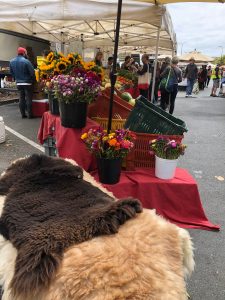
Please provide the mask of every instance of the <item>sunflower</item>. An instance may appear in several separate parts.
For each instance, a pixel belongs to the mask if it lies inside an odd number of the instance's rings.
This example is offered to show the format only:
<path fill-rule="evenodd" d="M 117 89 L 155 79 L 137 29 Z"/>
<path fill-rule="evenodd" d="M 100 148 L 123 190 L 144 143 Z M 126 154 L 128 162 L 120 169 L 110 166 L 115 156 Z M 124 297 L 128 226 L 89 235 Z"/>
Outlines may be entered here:
<path fill-rule="evenodd" d="M 62 57 L 61 60 L 62 61 L 68 64 L 71 64 L 71 62 L 68 58 L 64 57 Z"/>
<path fill-rule="evenodd" d="M 56 65 L 55 71 L 59 73 L 63 73 L 67 68 L 67 64 L 63 61 L 59 61 Z"/>
<path fill-rule="evenodd" d="M 50 52 L 47 57 L 46 60 L 51 63 L 53 61 L 54 57 L 54 53 L 52 52 Z"/>
<path fill-rule="evenodd" d="M 58 52 L 58 57 L 61 58 L 65 58 L 65 57 L 62 52 Z"/>
<path fill-rule="evenodd" d="M 96 66 L 94 62 L 92 61 L 88 62 L 86 62 L 84 66 L 86 70 L 90 70 L 94 68 Z"/>
<path fill-rule="evenodd" d="M 40 70 L 36 69 L 35 72 L 36 81 L 39 82 L 40 78 Z"/>
<path fill-rule="evenodd" d="M 69 60 L 72 65 L 76 64 L 75 63 L 75 59 L 73 54 L 68 54 L 67 59 Z"/>

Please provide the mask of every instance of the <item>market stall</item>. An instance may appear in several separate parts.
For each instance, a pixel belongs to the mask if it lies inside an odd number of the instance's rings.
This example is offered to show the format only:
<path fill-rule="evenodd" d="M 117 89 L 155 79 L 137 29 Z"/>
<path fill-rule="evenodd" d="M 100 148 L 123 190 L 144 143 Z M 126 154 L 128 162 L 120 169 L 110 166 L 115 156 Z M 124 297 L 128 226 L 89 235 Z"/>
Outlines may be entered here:
<path fill-rule="evenodd" d="M 186 170 L 178 168 L 174 179 L 170 180 L 165 180 L 159 179 L 154 176 L 154 169 L 146 168 L 135 168 L 135 171 L 122 171 L 120 182 L 113 185 L 104 185 L 108 190 L 113 192 L 116 197 L 121 198 L 131 196 L 140 199 L 145 208 L 156 209 L 156 212 L 177 225 L 184 228 L 194 228 L 208 230 L 218 230 L 219 226 L 215 225 L 209 221 L 205 215 L 201 202 L 196 181 L 193 178 Z M 69 158 L 73 159 L 86 170 L 92 173 L 98 181 L 98 176 L 96 171 L 96 159 L 89 153 L 80 137 L 80 136 L 91 128 L 96 130 L 99 126 L 98 123 L 88 119 L 86 127 L 82 129 L 65 128 L 61 125 L 59 117 L 46 112 L 44 113 L 38 134 L 38 139 L 41 144 L 49 137 L 53 137 L 57 140 L 56 145 L 57 150 L 60 157 Z"/>

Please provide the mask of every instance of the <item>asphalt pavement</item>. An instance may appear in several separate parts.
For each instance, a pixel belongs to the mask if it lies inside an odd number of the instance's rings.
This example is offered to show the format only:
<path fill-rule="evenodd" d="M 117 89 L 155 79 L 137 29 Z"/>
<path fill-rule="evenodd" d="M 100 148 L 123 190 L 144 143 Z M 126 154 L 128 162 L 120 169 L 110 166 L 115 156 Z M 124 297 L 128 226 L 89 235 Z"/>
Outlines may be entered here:
<path fill-rule="evenodd" d="M 184 92 L 179 92 L 176 102 L 174 115 L 182 119 L 187 123 L 189 130 L 185 137 L 184 141 L 188 146 L 186 153 L 179 161 L 179 166 L 187 169 L 197 181 L 202 202 L 206 215 L 211 222 L 221 225 L 221 232 L 214 232 L 194 229 L 189 231 L 193 239 L 195 250 L 195 254 L 196 268 L 194 273 L 188 281 L 188 291 L 193 300 L 225 300 L 225 203 L 225 162 L 225 98 L 209 98 L 210 90 L 207 89 L 195 98 L 184 98 Z M 2 106 L 0 106 L 0 114 L 4 119 L 7 126 L 33 141 L 37 143 L 37 133 L 40 122 L 40 119 L 21 119 L 18 108 L 18 103 L 15 103 Z M 32 153 L 41 153 L 38 149 L 28 144 L 11 133 L 7 132 L 7 136 L 6 143 L 0 145 L 0 172 L 4 170 L 10 162 L 17 158 L 26 156 Z"/>

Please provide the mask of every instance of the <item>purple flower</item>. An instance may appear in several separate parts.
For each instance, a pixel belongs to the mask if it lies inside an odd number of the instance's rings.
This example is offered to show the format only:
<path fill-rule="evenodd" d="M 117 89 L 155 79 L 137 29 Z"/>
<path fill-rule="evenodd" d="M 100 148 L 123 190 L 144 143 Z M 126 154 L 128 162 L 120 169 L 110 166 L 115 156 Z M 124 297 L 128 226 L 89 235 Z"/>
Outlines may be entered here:
<path fill-rule="evenodd" d="M 171 142 L 171 146 L 172 148 L 176 148 L 177 147 L 177 143 L 174 141 L 175 142 Z"/>

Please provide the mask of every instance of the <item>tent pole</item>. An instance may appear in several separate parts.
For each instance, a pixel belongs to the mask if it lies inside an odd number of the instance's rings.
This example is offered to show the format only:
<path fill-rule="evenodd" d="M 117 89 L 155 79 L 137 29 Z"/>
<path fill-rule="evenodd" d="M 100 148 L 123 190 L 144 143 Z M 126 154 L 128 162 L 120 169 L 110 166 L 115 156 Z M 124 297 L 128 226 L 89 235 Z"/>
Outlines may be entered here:
<path fill-rule="evenodd" d="M 110 101 L 109 112 L 108 123 L 108 127 L 107 131 L 109 134 L 111 130 L 112 120 L 113 103 L 114 93 L 116 80 L 117 64 L 117 57 L 119 40 L 120 26 L 121 17 L 122 7 L 122 0 L 118 0 L 118 4 L 117 19 L 116 24 L 115 41 L 114 48 L 113 65 L 111 74 L 111 82 Z"/>
<path fill-rule="evenodd" d="M 158 27 L 157 36 L 156 48 L 155 59 L 154 64 L 153 79 L 152 83 L 151 98 L 151 99 L 152 104 L 154 99 L 154 95 L 156 80 L 156 75 L 157 67 L 158 59 L 159 45 L 160 33 L 161 27 Z"/>

